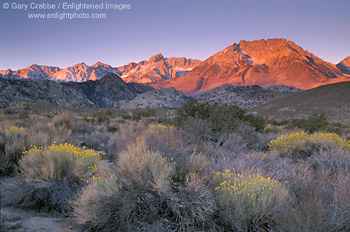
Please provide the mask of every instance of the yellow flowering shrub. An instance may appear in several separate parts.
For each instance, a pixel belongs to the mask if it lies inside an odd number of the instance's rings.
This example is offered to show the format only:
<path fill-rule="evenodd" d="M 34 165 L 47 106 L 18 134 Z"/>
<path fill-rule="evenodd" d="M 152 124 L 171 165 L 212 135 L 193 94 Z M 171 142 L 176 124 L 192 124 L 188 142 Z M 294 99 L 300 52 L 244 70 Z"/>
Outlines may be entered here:
<path fill-rule="evenodd" d="M 54 181 L 65 180 L 77 182 L 90 179 L 95 180 L 99 179 L 99 161 L 101 152 L 94 151 L 94 150 L 77 147 L 71 144 L 57 144 L 53 143 L 51 146 L 44 148 L 34 146 L 31 150 L 23 153 L 23 157 L 19 164 L 24 171 L 24 175 L 28 178 L 38 179 L 44 181 Z"/>
<path fill-rule="evenodd" d="M 175 130 L 175 127 L 171 125 L 171 126 L 164 125 L 160 124 L 154 125 L 156 124 L 150 124 L 147 130 L 147 131 L 152 133 L 161 132 L 171 132 Z"/>
<path fill-rule="evenodd" d="M 24 134 L 28 134 L 25 128 L 21 127 L 11 126 L 13 127 L 8 128 L 10 129 L 5 129 L 4 131 L 7 135 L 13 137 L 11 138 L 16 138 L 14 137 L 19 136 Z"/>
<path fill-rule="evenodd" d="M 302 133 L 292 133 L 288 135 L 283 135 L 279 137 L 275 140 L 273 140 L 268 144 L 269 148 L 269 150 L 277 150 L 284 153 L 289 152 L 299 147 L 301 147 L 306 143 L 307 143 L 309 139 L 309 135 L 304 132 L 300 132 Z"/>
<path fill-rule="evenodd" d="M 311 154 L 313 149 L 319 149 L 320 147 L 325 145 L 331 148 L 333 147 L 337 148 L 341 148 L 346 150 L 350 150 L 350 141 L 345 139 L 340 138 L 338 134 L 332 133 L 319 133 L 310 135 L 304 132 L 299 133 L 294 133 L 287 135 L 283 135 L 276 139 L 271 141 L 268 145 L 270 151 L 278 151 L 284 154 L 292 154 L 296 152 L 300 152 L 301 151 L 307 154 Z"/>
<path fill-rule="evenodd" d="M 259 226 L 259 224 L 263 219 L 267 221 L 269 217 L 277 212 L 285 201 L 288 196 L 288 191 L 279 181 L 269 178 L 271 177 L 266 178 L 258 174 L 254 175 L 248 175 L 234 174 L 229 170 L 225 170 L 225 172 L 214 172 L 215 174 L 213 179 L 215 195 L 219 206 L 224 212 L 228 220 L 236 226 L 236 229 L 249 228 L 252 226 Z"/>
<path fill-rule="evenodd" d="M 350 140 L 343 139 L 339 137 L 340 136 L 334 133 L 318 133 L 316 134 L 310 135 L 309 141 L 312 143 L 317 144 L 329 144 L 334 145 L 341 148 L 348 150 L 350 150 Z"/>

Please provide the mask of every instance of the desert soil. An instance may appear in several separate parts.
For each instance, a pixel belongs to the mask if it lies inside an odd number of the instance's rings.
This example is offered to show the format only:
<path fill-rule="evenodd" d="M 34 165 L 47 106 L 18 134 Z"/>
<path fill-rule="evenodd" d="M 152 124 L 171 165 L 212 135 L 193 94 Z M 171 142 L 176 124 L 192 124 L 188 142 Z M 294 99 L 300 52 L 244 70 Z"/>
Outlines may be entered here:
<path fill-rule="evenodd" d="M 1 207 L 1 220 L 0 231 L 3 232 L 7 231 L 22 232 L 61 232 L 76 231 L 71 224 L 71 218 L 63 218 L 48 214 L 41 213 L 13 208 L 14 207 Z"/>

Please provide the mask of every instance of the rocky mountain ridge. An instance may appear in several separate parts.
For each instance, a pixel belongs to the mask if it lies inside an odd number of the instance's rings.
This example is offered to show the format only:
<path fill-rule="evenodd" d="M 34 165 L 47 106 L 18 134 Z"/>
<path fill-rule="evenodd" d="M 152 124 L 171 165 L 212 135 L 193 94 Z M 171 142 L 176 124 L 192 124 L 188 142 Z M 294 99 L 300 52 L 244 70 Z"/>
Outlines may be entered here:
<path fill-rule="evenodd" d="M 31 81 L 25 79 L 17 80 L 0 78 L 0 101 L 7 102 L 19 101 L 30 102 L 38 102 L 42 101 L 53 102 L 60 104 L 69 104 L 84 105 L 102 107 L 118 107 L 121 100 L 130 100 L 142 93 L 152 90 L 154 88 L 136 83 L 127 83 L 115 74 L 111 73 L 96 81 L 89 81 L 80 83 L 76 82 L 63 82 L 59 83 L 51 80 Z"/>
<path fill-rule="evenodd" d="M 53 80 L 59 82 L 85 82 L 90 80 L 95 81 L 101 78 L 109 73 L 113 73 L 121 77 L 126 82 L 132 82 L 143 83 L 154 82 L 182 76 L 191 70 L 201 62 L 200 60 L 192 59 L 188 59 L 183 57 L 179 58 L 174 57 L 166 58 L 161 54 L 154 55 L 147 61 L 142 61 L 138 63 L 132 63 L 119 67 L 115 67 L 99 62 L 93 65 L 89 66 L 83 62 L 63 69 L 44 65 L 38 65 L 34 64 L 28 67 L 15 71 L 9 70 L 0 70 L 0 77 L 4 78 L 21 79 L 29 79 L 34 81 L 45 80 Z"/>

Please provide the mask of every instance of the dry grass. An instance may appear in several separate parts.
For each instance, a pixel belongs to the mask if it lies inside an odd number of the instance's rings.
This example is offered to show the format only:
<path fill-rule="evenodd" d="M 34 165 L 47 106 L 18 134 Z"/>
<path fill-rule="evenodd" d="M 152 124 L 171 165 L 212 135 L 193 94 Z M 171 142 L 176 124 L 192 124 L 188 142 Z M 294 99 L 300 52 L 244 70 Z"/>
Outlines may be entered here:
<path fill-rule="evenodd" d="M 279 228 L 284 231 L 348 231 L 350 228 L 350 199 L 349 194 L 350 189 L 348 184 L 347 184 L 350 179 L 349 173 L 340 172 L 333 174 L 327 170 L 320 170 L 316 171 L 307 169 L 303 166 L 299 166 L 294 168 L 292 175 L 289 182 L 291 192 L 294 196 L 294 202 L 288 206 L 285 213 L 279 217 Z"/>
<path fill-rule="evenodd" d="M 60 114 L 60 115 L 53 117 L 52 122 L 54 126 L 56 129 L 61 128 L 72 129 L 74 125 L 74 115 L 72 113 L 68 112 L 64 112 Z"/>
<path fill-rule="evenodd" d="M 166 193 L 169 188 L 169 178 L 173 171 L 173 166 L 168 160 L 164 158 L 160 152 L 156 151 L 152 151 L 148 150 L 145 142 L 145 138 L 141 137 L 141 138 L 136 139 L 136 141 L 127 145 L 127 149 L 119 155 L 117 162 L 118 170 L 123 182 L 131 186 L 139 184 L 143 184 L 151 186 L 159 192 Z"/>
<path fill-rule="evenodd" d="M 22 127 L 19 128 L 14 126 L 0 131 L 0 176 L 7 175 L 14 175 L 18 173 L 18 169 L 19 161 L 21 157 L 23 152 L 30 148 L 31 142 L 32 137 L 28 134 L 27 130 Z"/>

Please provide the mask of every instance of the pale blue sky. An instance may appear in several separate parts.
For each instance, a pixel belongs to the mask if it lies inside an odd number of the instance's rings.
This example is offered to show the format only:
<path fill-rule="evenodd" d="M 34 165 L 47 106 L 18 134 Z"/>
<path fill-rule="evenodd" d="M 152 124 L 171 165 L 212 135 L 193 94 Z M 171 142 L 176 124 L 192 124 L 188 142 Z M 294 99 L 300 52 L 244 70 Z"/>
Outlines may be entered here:
<path fill-rule="evenodd" d="M 147 59 L 154 54 L 161 53 L 167 57 L 183 57 L 205 59 L 228 46 L 241 40 L 250 40 L 274 38 L 283 38 L 294 41 L 298 45 L 325 60 L 333 63 L 337 63 L 350 54 L 350 0 L 209 0 L 101 0 L 48 0 L 44 1 L 18 0 L 3 0 L 0 6 L 0 69 L 10 68 L 14 70 L 34 64 L 39 64 L 57 66 L 64 68 L 82 62 L 91 65 L 99 61 L 115 66 L 120 66 L 133 61 L 137 62 Z M 107 19 L 67 19 L 63 20 L 53 19 L 28 19 L 28 13 L 35 13 L 74 12 L 65 10 L 38 10 L 28 9 L 27 11 L 10 9 L 4 10 L 3 2 L 14 3 L 49 2 L 57 4 L 66 2 L 87 3 L 107 3 L 130 4 L 132 9 L 123 11 L 103 10 L 81 10 L 77 13 L 87 12 L 92 13 L 107 13 Z"/>

